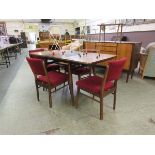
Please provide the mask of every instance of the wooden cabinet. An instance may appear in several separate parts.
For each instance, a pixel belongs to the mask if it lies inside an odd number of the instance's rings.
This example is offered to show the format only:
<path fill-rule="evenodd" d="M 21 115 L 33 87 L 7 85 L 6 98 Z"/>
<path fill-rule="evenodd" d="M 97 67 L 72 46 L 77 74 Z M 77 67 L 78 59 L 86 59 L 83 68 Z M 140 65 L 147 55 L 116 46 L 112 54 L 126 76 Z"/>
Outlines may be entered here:
<path fill-rule="evenodd" d="M 133 44 L 118 44 L 117 51 L 117 59 L 119 59 L 123 57 L 126 57 L 127 59 L 126 64 L 125 62 L 124 68 L 125 70 L 129 70 L 130 66 L 132 52 L 133 46 Z"/>
<path fill-rule="evenodd" d="M 119 59 L 125 57 L 127 58 L 127 60 L 124 66 L 124 70 L 126 70 L 128 71 L 128 75 L 127 80 L 128 80 L 129 75 L 133 73 L 134 69 L 137 67 L 138 61 L 138 56 L 140 52 L 141 44 L 141 42 L 119 42 L 121 41 L 115 42 L 110 41 L 104 42 L 100 42 L 94 41 L 96 42 L 87 41 L 85 43 L 84 41 L 83 48 L 86 49 L 94 49 L 94 51 L 96 50 L 101 53 L 109 54 L 113 54 L 117 56 L 116 59 Z M 108 63 L 106 62 L 101 64 L 104 65 Z"/>
<path fill-rule="evenodd" d="M 43 41 L 49 39 L 49 32 L 39 32 L 39 37 L 41 41 Z"/>

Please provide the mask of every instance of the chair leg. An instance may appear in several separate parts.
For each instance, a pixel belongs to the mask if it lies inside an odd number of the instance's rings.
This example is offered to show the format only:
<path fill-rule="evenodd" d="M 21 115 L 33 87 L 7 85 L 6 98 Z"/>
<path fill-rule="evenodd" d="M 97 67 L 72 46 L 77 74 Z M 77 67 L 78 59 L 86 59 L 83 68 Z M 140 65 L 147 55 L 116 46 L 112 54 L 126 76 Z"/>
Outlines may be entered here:
<path fill-rule="evenodd" d="M 95 68 L 93 65 L 92 68 L 94 77 L 96 75 Z"/>
<path fill-rule="evenodd" d="M 78 76 L 78 80 L 81 80 L 81 76 L 79 74 Z"/>
<path fill-rule="evenodd" d="M 76 100 L 75 107 L 78 108 L 78 102 L 79 98 L 80 90 L 81 89 L 77 88 L 77 93 Z"/>
<path fill-rule="evenodd" d="M 72 104 L 74 107 L 74 99 L 73 88 L 72 84 L 69 83 L 70 94 L 71 96 Z"/>
<path fill-rule="evenodd" d="M 115 110 L 116 106 L 116 89 L 114 92 L 114 101 L 113 106 L 113 110 Z"/>
<path fill-rule="evenodd" d="M 100 97 L 100 120 L 103 120 L 103 97 Z"/>
<path fill-rule="evenodd" d="M 134 68 L 131 73 L 131 80 L 133 78 L 134 72 Z"/>
<path fill-rule="evenodd" d="M 48 89 L 49 97 L 49 107 L 52 108 L 52 96 L 50 95 L 52 95 L 50 86 Z"/>
<path fill-rule="evenodd" d="M 37 96 L 37 100 L 40 101 L 39 98 L 39 90 L 38 86 L 37 81 L 35 82 L 36 86 Z"/>

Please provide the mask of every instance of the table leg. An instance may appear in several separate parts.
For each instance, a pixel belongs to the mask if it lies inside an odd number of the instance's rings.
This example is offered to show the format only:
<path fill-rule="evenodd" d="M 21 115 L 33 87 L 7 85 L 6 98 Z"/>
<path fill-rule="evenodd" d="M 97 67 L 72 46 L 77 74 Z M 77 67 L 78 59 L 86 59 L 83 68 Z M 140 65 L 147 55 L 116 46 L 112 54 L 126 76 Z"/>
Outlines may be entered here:
<path fill-rule="evenodd" d="M 69 67 L 68 71 L 69 77 L 69 86 L 70 92 L 72 103 L 73 107 L 74 105 L 74 98 L 73 85 L 73 79 L 71 69 L 71 63 L 69 63 Z"/>

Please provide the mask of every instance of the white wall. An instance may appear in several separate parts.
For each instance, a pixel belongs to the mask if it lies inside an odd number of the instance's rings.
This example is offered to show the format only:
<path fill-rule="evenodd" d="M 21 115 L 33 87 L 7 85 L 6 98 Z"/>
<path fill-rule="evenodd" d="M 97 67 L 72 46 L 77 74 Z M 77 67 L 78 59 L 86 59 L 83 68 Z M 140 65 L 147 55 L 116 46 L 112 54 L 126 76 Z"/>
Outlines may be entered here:
<path fill-rule="evenodd" d="M 92 34 L 99 33 L 99 26 L 96 26 L 102 23 L 113 23 L 114 21 L 114 19 L 110 20 L 106 19 L 82 19 L 84 20 L 80 20 L 75 26 L 76 27 L 80 27 L 80 30 L 84 29 L 83 28 L 83 26 L 90 26 L 90 33 Z M 136 25 L 130 26 L 123 26 L 123 32 L 127 32 L 140 31 L 146 31 L 155 30 L 155 23 L 151 23 L 147 24 Z M 106 29 L 106 33 L 116 32 L 117 30 L 117 28 L 115 27 L 111 28 L 113 27 L 107 27 Z"/>
<path fill-rule="evenodd" d="M 62 23 L 52 24 L 54 23 L 49 24 L 39 23 L 39 30 L 42 31 L 49 31 L 53 34 L 59 34 L 64 35 L 65 34 L 65 30 L 67 29 L 70 35 L 74 35 L 75 34 L 75 30 L 73 24 L 74 23 Z"/>
<path fill-rule="evenodd" d="M 20 35 L 20 32 L 23 31 L 24 31 L 24 24 L 21 22 L 6 22 L 6 27 L 8 36 L 9 35 L 16 35 L 14 36 Z M 16 32 L 13 30 L 18 30 L 18 32 Z"/>
<path fill-rule="evenodd" d="M 66 33 L 65 32 L 66 28 L 70 34 L 73 35 L 75 34 L 75 31 L 73 23 L 55 23 L 57 24 L 52 23 L 48 24 L 44 23 L 24 23 L 20 21 L 8 21 L 6 22 L 7 34 L 10 35 L 16 35 L 14 36 L 20 35 L 20 32 L 34 32 L 34 30 L 31 31 L 30 29 L 26 28 L 25 24 L 26 25 L 29 25 L 27 24 L 34 25 L 32 24 L 38 25 L 38 29 L 35 30 L 37 31 L 35 31 L 37 36 L 39 36 L 39 31 L 50 31 L 52 33 L 57 34 L 57 33 L 62 35 Z M 18 30 L 18 32 L 13 31 L 15 30 Z M 27 37 L 29 37 L 28 35 Z"/>

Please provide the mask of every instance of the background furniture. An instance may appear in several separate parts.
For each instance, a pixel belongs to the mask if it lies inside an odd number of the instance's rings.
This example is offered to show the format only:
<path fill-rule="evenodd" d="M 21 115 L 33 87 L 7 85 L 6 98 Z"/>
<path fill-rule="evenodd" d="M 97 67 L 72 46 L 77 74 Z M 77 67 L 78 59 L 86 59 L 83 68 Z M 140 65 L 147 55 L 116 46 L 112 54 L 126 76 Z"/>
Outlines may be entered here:
<path fill-rule="evenodd" d="M 126 82 L 128 82 L 129 77 L 131 74 L 131 78 L 134 72 L 134 69 L 137 67 L 138 63 L 138 59 L 140 51 L 141 46 L 141 42 L 135 42 L 111 41 L 100 42 L 98 41 L 85 41 L 83 44 L 83 48 L 86 49 L 91 49 L 95 51 L 96 50 L 100 52 L 101 53 L 111 54 L 115 54 L 116 55 L 116 59 L 119 59 L 125 57 L 127 58 L 127 60 L 125 64 L 123 69 L 127 71 L 127 77 Z M 105 64 L 108 62 L 100 64 L 101 65 L 107 65 Z"/>
<path fill-rule="evenodd" d="M 17 54 L 19 51 L 17 50 L 20 50 L 19 45 L 22 43 L 19 43 L 15 44 L 3 44 L 0 48 L 0 58 L 1 56 L 0 61 L 0 65 L 6 65 L 7 67 L 7 69 L 10 64 L 10 57 L 15 57 L 15 60 L 17 58 Z"/>
<path fill-rule="evenodd" d="M 143 75 L 142 77 L 144 69 L 147 58 L 148 54 L 146 53 L 146 49 L 143 47 L 142 46 L 140 51 L 139 58 L 139 71 L 138 72 L 141 76 L 143 79 Z"/>
<path fill-rule="evenodd" d="M 149 44 L 146 48 L 146 54 L 148 55 L 145 56 L 145 60 L 143 69 L 142 78 L 145 76 L 150 77 L 155 77 L 155 42 L 153 42 Z"/>
<path fill-rule="evenodd" d="M 69 50 L 76 51 L 80 51 L 83 47 L 83 43 L 82 43 L 78 40 L 74 40 L 73 42 L 67 45 L 63 46 L 62 47 L 63 50 Z"/>
<path fill-rule="evenodd" d="M 27 48 L 27 40 L 25 32 L 21 32 L 21 39 L 22 41 L 21 48 Z"/>

